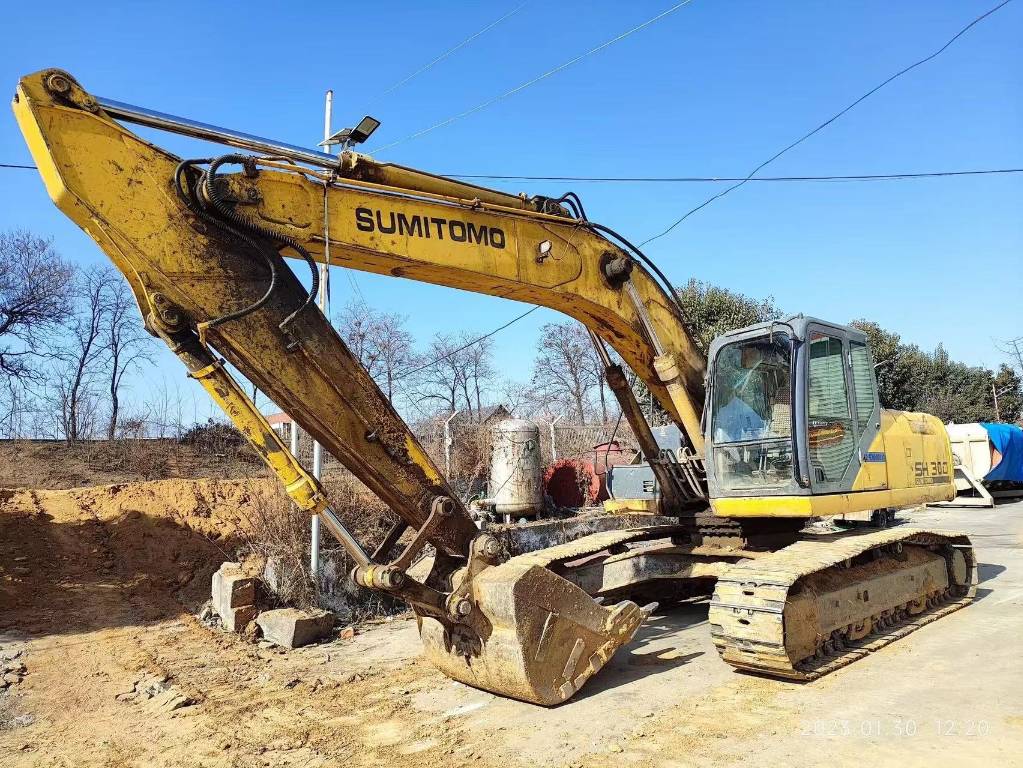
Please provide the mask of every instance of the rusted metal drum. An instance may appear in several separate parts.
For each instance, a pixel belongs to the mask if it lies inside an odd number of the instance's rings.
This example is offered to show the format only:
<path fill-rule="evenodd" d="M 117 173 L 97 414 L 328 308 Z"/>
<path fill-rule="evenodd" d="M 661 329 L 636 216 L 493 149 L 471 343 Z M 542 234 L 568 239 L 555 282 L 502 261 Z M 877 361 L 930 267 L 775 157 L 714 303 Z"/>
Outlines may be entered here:
<path fill-rule="evenodd" d="M 492 426 L 493 446 L 490 477 L 490 497 L 496 513 L 507 515 L 534 516 L 543 508 L 543 493 L 541 481 L 541 458 L 538 427 L 534 422 L 518 419 L 505 419 Z"/>

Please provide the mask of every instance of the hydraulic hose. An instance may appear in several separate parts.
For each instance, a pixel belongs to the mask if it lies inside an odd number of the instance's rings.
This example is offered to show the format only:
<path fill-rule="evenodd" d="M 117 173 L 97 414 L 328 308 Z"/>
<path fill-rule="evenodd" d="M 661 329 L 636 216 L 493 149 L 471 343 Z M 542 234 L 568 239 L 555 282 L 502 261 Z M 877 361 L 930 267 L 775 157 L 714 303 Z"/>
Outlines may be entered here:
<path fill-rule="evenodd" d="M 268 253 L 266 246 L 259 243 L 244 232 L 232 226 L 222 219 L 209 214 L 193 196 L 192 190 L 188 186 L 187 181 L 183 182 L 184 171 L 198 164 L 210 162 L 209 158 L 182 161 L 177 167 L 174 174 L 174 182 L 177 195 L 194 214 L 202 220 L 225 231 L 246 244 L 254 251 L 261 255 L 269 270 L 270 276 L 268 285 L 263 295 L 255 302 L 238 310 L 218 317 L 203 324 L 203 330 L 216 327 L 224 323 L 241 318 L 263 307 L 270 299 L 276 287 L 277 277 L 277 269 L 276 254 Z"/>
<path fill-rule="evenodd" d="M 592 222 L 586 221 L 583 226 L 609 234 L 634 253 L 654 274 L 658 279 L 665 297 L 676 318 L 693 341 L 699 348 L 701 344 L 699 339 L 694 333 L 683 312 L 681 299 L 675 288 L 657 266 L 655 262 L 644 254 L 638 247 L 634 245 L 624 237 L 608 227 Z"/>
<path fill-rule="evenodd" d="M 636 255 L 654 274 L 659 280 L 666 297 L 675 301 L 668 301 L 677 308 L 676 316 L 685 326 L 685 319 L 682 315 L 682 305 L 680 297 L 674 287 L 653 261 L 638 248 L 623 236 L 610 228 L 589 220 L 580 197 L 574 191 L 568 191 L 558 198 L 552 200 L 553 204 L 566 204 L 577 218 L 583 222 L 583 226 L 605 233 L 613 237 Z"/>
<path fill-rule="evenodd" d="M 215 159 L 199 182 L 202 193 L 221 217 L 236 226 L 251 233 L 289 247 L 299 253 L 309 266 L 311 275 L 311 286 L 305 301 L 279 324 L 284 332 L 297 315 L 313 304 L 319 289 L 320 280 L 318 267 L 309 252 L 296 240 L 271 228 L 246 219 L 224 201 L 215 183 L 217 170 L 224 164 L 239 164 L 252 168 L 253 158 L 237 154 L 230 154 Z"/>

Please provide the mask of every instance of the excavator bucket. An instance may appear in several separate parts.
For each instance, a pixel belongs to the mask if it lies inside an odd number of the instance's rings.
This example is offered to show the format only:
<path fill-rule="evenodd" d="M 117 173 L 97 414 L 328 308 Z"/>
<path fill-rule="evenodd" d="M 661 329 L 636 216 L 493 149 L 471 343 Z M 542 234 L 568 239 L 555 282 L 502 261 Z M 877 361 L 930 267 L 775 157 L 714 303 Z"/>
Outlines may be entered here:
<path fill-rule="evenodd" d="M 576 585 L 547 569 L 533 554 L 517 556 L 480 574 L 473 582 L 474 613 L 465 626 L 448 627 L 429 615 L 418 618 L 425 656 L 445 675 L 479 689 L 550 707 L 565 701 L 608 662 L 617 649 L 629 642 L 645 618 L 642 608 L 627 600 L 606 609 Z"/>

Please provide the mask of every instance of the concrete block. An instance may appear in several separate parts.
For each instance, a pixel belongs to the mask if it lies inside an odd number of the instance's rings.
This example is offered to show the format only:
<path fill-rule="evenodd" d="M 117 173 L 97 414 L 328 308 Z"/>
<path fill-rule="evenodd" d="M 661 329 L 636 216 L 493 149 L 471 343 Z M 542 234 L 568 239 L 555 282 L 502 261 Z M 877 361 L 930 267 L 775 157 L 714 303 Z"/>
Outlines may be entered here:
<path fill-rule="evenodd" d="M 220 617 L 225 627 L 230 631 L 241 632 L 257 613 L 255 606 L 256 594 L 256 580 L 244 572 L 238 563 L 226 562 L 212 575 L 212 598 L 213 608 Z"/>
<path fill-rule="evenodd" d="M 304 611 L 294 608 L 285 608 L 261 612 L 256 621 L 262 632 L 265 639 L 287 648 L 295 648 L 310 644 L 326 636 L 333 627 L 334 617 L 332 613 L 321 610 Z"/>
<path fill-rule="evenodd" d="M 226 562 L 213 574 L 212 585 L 212 595 L 215 606 L 222 606 L 226 608 L 238 607 L 255 604 L 256 590 L 256 580 L 244 572 L 238 563 Z"/>
<path fill-rule="evenodd" d="M 256 618 L 258 611 L 255 605 L 250 605 L 227 609 L 225 613 L 220 615 L 224 628 L 231 632 L 242 633 L 248 624 Z"/>

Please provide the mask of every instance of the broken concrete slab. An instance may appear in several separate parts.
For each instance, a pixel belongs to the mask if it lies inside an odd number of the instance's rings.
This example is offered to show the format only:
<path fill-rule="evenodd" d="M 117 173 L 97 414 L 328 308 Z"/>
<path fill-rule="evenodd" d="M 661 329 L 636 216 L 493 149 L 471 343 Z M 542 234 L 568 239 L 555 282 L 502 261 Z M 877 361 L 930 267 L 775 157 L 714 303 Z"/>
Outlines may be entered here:
<path fill-rule="evenodd" d="M 212 597 L 215 607 L 231 608 L 255 604 L 256 592 L 256 579 L 245 572 L 239 563 L 225 561 L 213 575 L 212 582 Z"/>
<path fill-rule="evenodd" d="M 226 630 L 234 632 L 242 632 L 248 623 L 254 619 L 257 613 L 255 605 L 256 597 L 256 579 L 246 573 L 238 562 L 226 562 L 212 575 L 212 603 L 214 611 L 219 615 Z"/>
<path fill-rule="evenodd" d="M 251 622 L 257 617 L 258 609 L 253 605 L 248 605 L 235 608 L 230 608 L 220 615 L 223 626 L 227 631 L 234 632 L 239 634 L 243 633 Z"/>
<path fill-rule="evenodd" d="M 334 615 L 328 611 L 318 610 L 305 611 L 294 608 L 284 608 L 261 612 L 256 619 L 265 639 L 287 648 L 295 648 L 310 644 L 326 636 L 333 627 Z"/>

